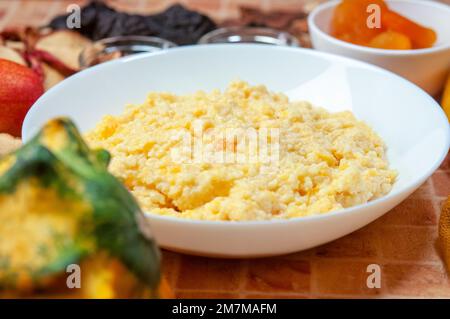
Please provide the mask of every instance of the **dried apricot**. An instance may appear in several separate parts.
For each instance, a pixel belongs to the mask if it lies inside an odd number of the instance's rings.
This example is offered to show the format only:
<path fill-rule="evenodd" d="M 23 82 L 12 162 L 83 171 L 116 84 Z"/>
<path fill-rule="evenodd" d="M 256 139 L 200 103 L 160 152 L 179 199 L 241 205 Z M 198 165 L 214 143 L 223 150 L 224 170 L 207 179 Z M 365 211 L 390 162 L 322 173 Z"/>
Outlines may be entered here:
<path fill-rule="evenodd" d="M 388 9 L 382 0 L 343 0 L 335 9 L 331 27 L 332 35 L 338 38 L 357 44 L 366 45 L 374 37 L 383 31 L 382 27 L 378 28 L 369 28 L 367 21 L 369 14 L 367 11 L 368 6 L 372 4 L 378 4 L 383 12 Z"/>
<path fill-rule="evenodd" d="M 401 33 L 405 35 L 411 39 L 412 45 L 414 49 L 427 48 L 432 46 L 435 42 L 437 37 L 435 31 L 429 28 L 424 27 L 397 13 L 392 11 L 385 11 L 381 17 L 383 26 L 390 30 Z"/>
<path fill-rule="evenodd" d="M 331 24 L 331 34 L 339 39 L 356 44 L 387 49 L 415 49 L 431 47 L 435 42 L 437 37 L 435 32 L 431 29 L 420 25 L 401 15 L 395 12 L 391 11 L 383 0 L 343 0 L 336 6 Z M 378 13 L 372 9 L 372 5 L 378 5 Z M 373 25 L 377 20 L 378 16 L 379 25 Z"/>
<path fill-rule="evenodd" d="M 412 49 L 411 41 L 408 37 L 403 34 L 397 32 L 391 31 L 386 31 L 376 36 L 369 42 L 369 46 L 376 48 L 388 49 L 401 50 L 407 50 Z"/>

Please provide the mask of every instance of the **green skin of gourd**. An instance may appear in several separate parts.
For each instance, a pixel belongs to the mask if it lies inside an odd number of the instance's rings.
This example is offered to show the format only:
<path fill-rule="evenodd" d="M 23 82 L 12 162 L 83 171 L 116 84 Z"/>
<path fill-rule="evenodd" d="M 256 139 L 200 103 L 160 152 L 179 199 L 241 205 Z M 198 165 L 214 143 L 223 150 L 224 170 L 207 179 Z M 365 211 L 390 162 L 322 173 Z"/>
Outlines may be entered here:
<path fill-rule="evenodd" d="M 75 263 L 79 264 L 83 259 L 99 252 L 105 252 L 121 261 L 126 268 L 145 286 L 153 290 L 158 286 L 160 277 L 160 256 L 158 248 L 152 238 L 144 234 L 141 222 L 143 218 L 142 212 L 134 199 L 125 187 L 106 170 L 111 157 L 107 151 L 89 149 L 74 124 L 69 119 L 62 118 L 51 121 L 31 141 L 15 152 L 0 159 L 0 163 L 14 157 L 13 164 L 0 177 L 0 195 L 11 194 L 15 192 L 19 183 L 31 179 L 37 179 L 43 188 L 54 188 L 64 200 L 84 201 L 91 210 L 80 215 L 71 216 L 71 212 L 67 210 L 67 218 L 78 218 L 79 228 L 76 238 L 67 238 L 67 235 L 54 233 L 54 247 L 49 248 L 57 250 L 44 266 L 35 268 L 31 259 L 29 268 L 30 276 L 37 285 L 44 278 L 65 274 L 67 265 Z M 0 270 L 9 275 L 0 276 L 0 287 L 14 288 L 15 270 L 8 268 L 8 256 L 4 256 L 0 250 Z M 51 147 L 43 143 L 44 132 L 50 125 L 64 135 L 63 142 Z M 85 245 L 89 241 L 94 245 Z M 30 241 L 30 245 L 38 244 Z"/>

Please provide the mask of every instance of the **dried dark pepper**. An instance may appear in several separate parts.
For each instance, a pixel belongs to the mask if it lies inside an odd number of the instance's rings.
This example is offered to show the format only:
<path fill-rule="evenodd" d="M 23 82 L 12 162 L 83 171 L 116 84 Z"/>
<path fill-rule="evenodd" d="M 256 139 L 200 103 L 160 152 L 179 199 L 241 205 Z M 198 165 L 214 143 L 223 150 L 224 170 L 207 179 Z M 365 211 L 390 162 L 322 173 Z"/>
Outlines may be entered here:
<path fill-rule="evenodd" d="M 136 35 L 157 36 L 171 41 L 179 45 L 183 45 L 196 43 L 201 36 L 217 28 L 216 24 L 208 17 L 197 12 L 189 10 L 178 4 L 172 6 L 160 13 L 148 16 L 118 12 L 101 1 L 95 0 L 81 9 L 81 28 L 74 30 L 93 40 L 115 36 L 132 35 Z M 57 17 L 51 21 L 49 26 L 53 29 L 63 29 L 67 28 L 67 19 L 68 15 L 63 15 Z"/>

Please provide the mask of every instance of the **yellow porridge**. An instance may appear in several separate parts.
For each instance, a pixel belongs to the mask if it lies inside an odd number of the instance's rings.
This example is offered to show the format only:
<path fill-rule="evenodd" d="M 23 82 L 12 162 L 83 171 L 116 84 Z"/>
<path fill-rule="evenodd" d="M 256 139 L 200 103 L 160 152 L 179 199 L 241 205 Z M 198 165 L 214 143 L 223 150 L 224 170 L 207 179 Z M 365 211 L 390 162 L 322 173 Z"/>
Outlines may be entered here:
<path fill-rule="evenodd" d="M 224 92 L 217 90 L 208 93 L 201 91 L 192 94 L 180 96 L 168 93 L 151 93 L 142 105 L 128 106 L 121 116 L 106 116 L 86 137 L 90 146 L 108 149 L 113 157 L 109 170 L 122 180 L 137 199 L 144 210 L 151 213 L 192 219 L 236 221 L 299 217 L 325 213 L 364 203 L 387 194 L 391 189 L 396 177 L 396 172 L 390 169 L 385 156 L 385 145 L 379 136 L 368 126 L 354 117 L 351 112 L 330 113 L 324 109 L 315 107 L 306 102 L 290 102 L 285 95 L 270 92 L 263 86 L 253 86 L 241 81 L 231 83 Z"/>

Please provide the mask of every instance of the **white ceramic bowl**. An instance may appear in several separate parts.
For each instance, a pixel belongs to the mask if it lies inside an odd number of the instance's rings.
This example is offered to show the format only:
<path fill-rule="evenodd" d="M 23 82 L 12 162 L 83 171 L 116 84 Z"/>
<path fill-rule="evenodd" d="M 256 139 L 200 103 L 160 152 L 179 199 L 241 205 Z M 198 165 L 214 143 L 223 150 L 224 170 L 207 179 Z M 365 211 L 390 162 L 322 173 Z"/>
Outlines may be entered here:
<path fill-rule="evenodd" d="M 369 223 L 397 205 L 426 180 L 439 165 L 448 151 L 449 143 L 449 124 L 443 112 L 433 99 L 418 87 L 391 73 L 374 66 L 353 60 L 312 50 L 262 45 L 226 44 L 222 45 L 203 45 L 177 48 L 161 52 L 128 57 L 96 66 L 79 73 L 60 83 L 41 97 L 28 113 L 23 126 L 23 137 L 26 142 L 48 120 L 57 116 L 70 116 L 82 131 L 90 130 L 103 115 L 121 113 L 126 103 L 142 103 L 149 91 L 158 90 L 186 93 L 202 89 L 224 88 L 233 79 L 240 78 L 254 84 L 263 83 L 273 90 L 285 92 L 294 100 L 305 99 L 333 111 L 352 110 L 357 117 L 367 122 L 382 136 L 388 147 L 388 157 L 392 167 L 398 170 L 399 178 L 390 194 L 367 204 L 322 215 L 295 219 L 258 222 L 208 222 L 147 215 L 159 244 L 169 249 L 203 255 L 235 257 L 266 256 L 293 252 L 325 243 L 347 234 Z"/>
<path fill-rule="evenodd" d="M 412 50 L 388 50 L 372 48 L 356 45 L 335 38 L 330 35 L 330 25 L 335 7 L 340 1 L 327 2 L 317 7 L 308 17 L 308 21 L 313 47 L 318 50 L 337 54 L 368 62 L 392 71 L 402 76 L 416 84 L 432 95 L 439 93 L 445 83 L 445 79 L 450 67 L 450 6 L 432 1 L 420 0 L 386 0 L 389 7 L 393 10 L 421 24 L 432 28 L 437 32 L 438 38 L 436 43 L 432 48 Z"/>

